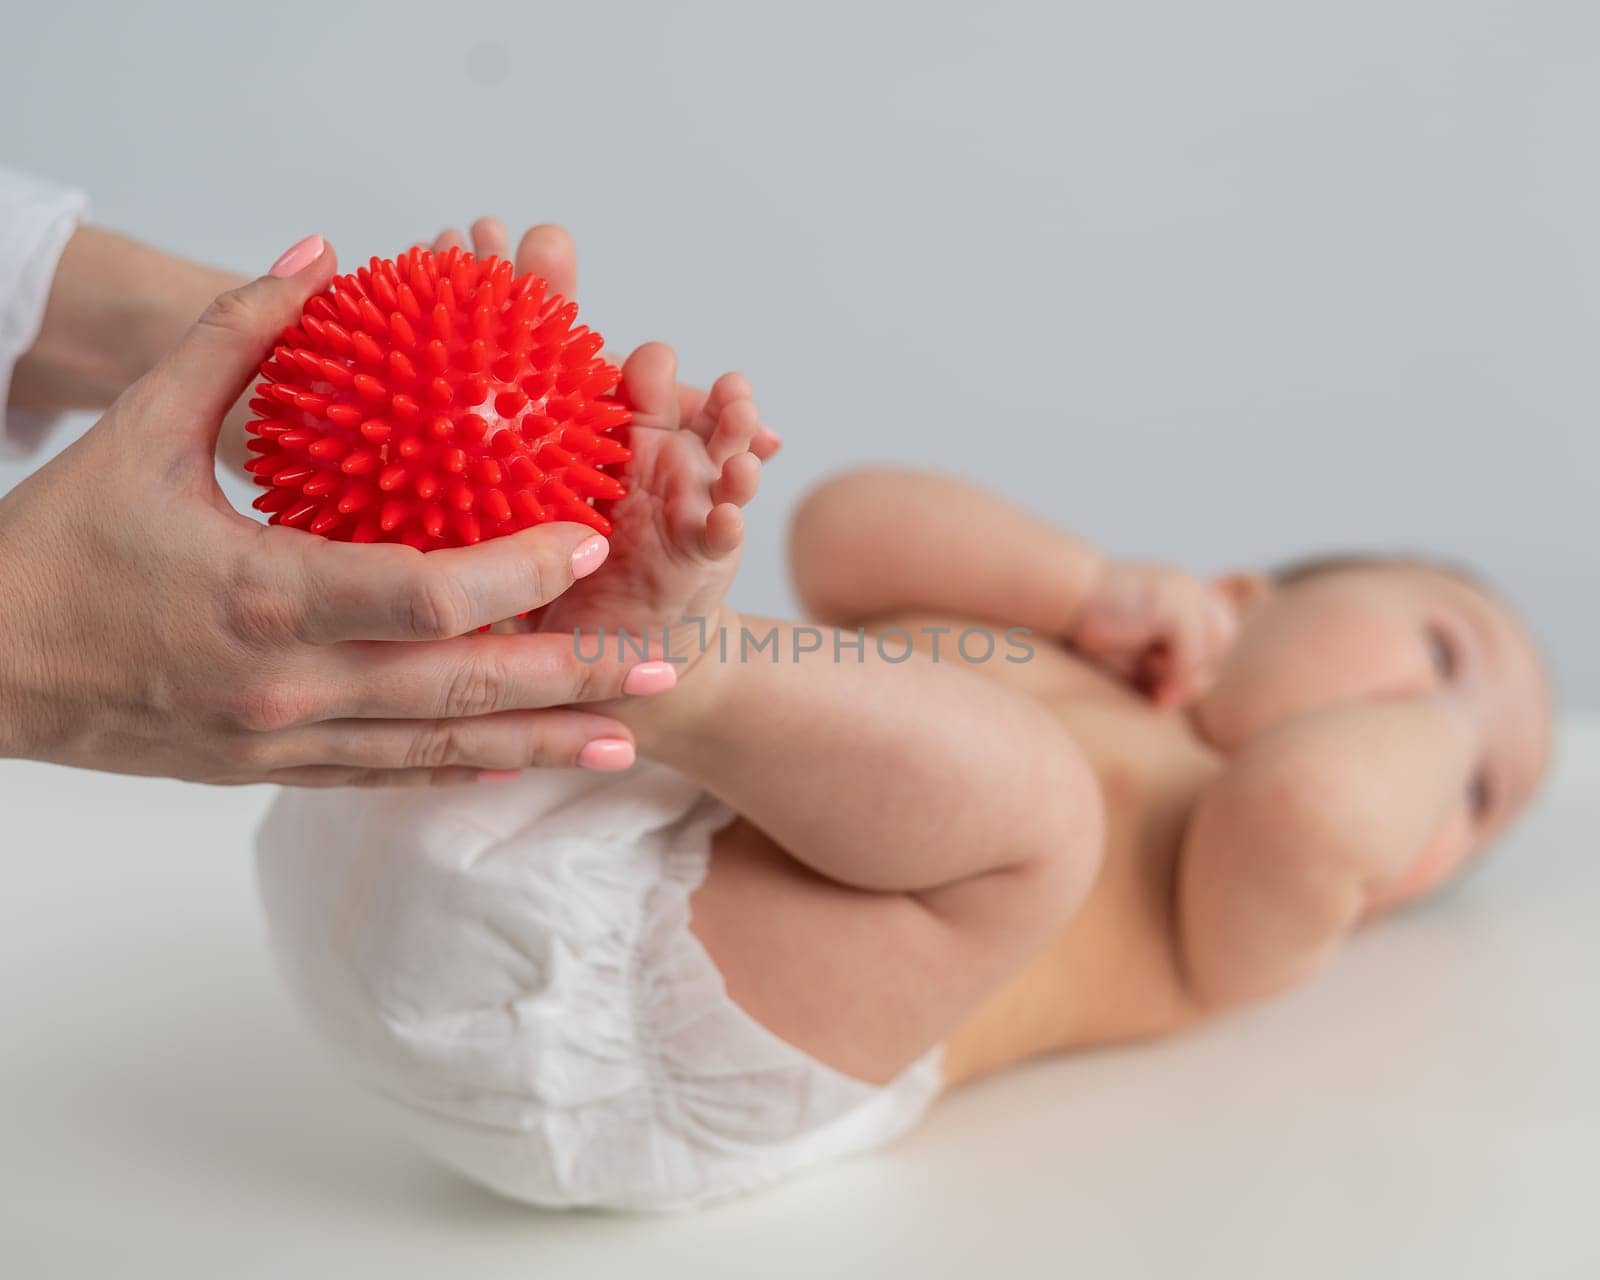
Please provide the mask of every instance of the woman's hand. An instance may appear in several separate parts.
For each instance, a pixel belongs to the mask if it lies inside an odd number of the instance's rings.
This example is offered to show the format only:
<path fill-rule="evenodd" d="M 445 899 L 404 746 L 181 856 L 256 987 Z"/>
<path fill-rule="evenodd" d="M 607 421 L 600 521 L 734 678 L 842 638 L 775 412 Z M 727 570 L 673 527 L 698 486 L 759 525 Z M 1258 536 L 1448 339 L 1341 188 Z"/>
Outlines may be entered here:
<path fill-rule="evenodd" d="M 335 274 L 334 254 L 315 236 L 286 253 L 270 274 L 218 298 L 171 352 L 125 392 L 82 438 L 0 500 L 0 753 L 106 770 L 224 783 L 269 781 L 313 785 L 456 781 L 529 765 L 618 767 L 632 761 L 631 735 L 615 721 L 564 706 L 623 693 L 627 669 L 619 662 L 581 662 L 569 637 L 475 635 L 476 627 L 544 605 L 604 561 L 609 545 L 581 524 L 550 524 L 474 547 L 423 554 L 402 545 L 352 545 L 257 523 L 235 512 L 215 484 L 213 458 L 219 424 L 279 332 Z"/>
<path fill-rule="evenodd" d="M 512 256 L 508 231 L 499 219 L 482 216 L 470 226 L 470 250 L 479 257 L 491 255 L 511 259 L 518 274 L 532 273 L 546 280 L 551 290 L 570 299 L 576 297 L 577 267 L 575 248 L 571 234 L 557 224 L 538 224 L 523 234 Z M 721 403 L 707 404 L 712 391 L 678 382 L 678 424 L 706 438 L 715 427 Z M 749 449 L 760 462 L 766 462 L 783 444 L 778 434 L 764 424 L 759 426 Z M 739 374 L 725 374 L 717 380 L 718 394 L 734 398 L 748 398 L 751 394 L 750 383 Z M 453 248 L 469 248 L 469 239 L 458 230 L 450 228 L 440 232 L 430 247 L 438 254 Z M 609 351 L 605 357 L 621 367 L 623 358 Z"/>
<path fill-rule="evenodd" d="M 1068 640 L 1080 652 L 1136 686 L 1160 706 L 1183 705 L 1208 687 L 1237 630 L 1236 615 L 1216 588 L 1177 568 L 1104 560 L 1075 617 Z"/>
<path fill-rule="evenodd" d="M 552 290 L 569 298 L 575 297 L 577 274 L 575 247 L 569 232 L 556 224 L 540 224 L 524 232 L 512 256 L 508 232 L 501 220 L 482 216 L 470 226 L 470 238 L 454 228 L 443 230 L 428 247 L 438 254 L 453 248 L 469 248 L 480 257 L 492 255 L 512 260 L 517 274 L 533 273 L 546 280 Z M 250 456 L 247 451 L 250 394 L 247 389 L 224 419 L 218 458 L 246 482 L 253 480 L 242 468 Z M 708 403 L 710 390 L 678 382 L 677 389 L 680 423 L 704 437 L 715 427 L 719 405 Z M 750 448 L 759 461 L 765 462 L 781 448 L 781 437 L 762 423 Z M 751 394 L 748 381 L 738 374 L 725 374 L 718 382 L 745 398 Z M 620 366 L 624 359 L 612 351 L 605 357 Z"/>

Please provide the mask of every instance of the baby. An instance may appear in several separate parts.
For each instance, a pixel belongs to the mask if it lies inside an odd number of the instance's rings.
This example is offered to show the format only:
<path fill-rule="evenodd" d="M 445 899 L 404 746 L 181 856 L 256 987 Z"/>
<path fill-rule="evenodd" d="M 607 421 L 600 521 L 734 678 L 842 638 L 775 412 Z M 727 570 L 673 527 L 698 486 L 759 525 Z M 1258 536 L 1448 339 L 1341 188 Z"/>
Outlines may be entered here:
<path fill-rule="evenodd" d="M 1171 1032 L 1308 979 L 1365 920 L 1434 891 L 1506 828 L 1534 794 L 1550 752 L 1551 700 L 1536 647 L 1505 604 L 1465 575 L 1410 559 L 1344 558 L 1205 582 L 1177 570 L 1124 563 L 956 478 L 888 469 L 844 474 L 810 493 L 793 517 L 791 565 L 808 624 L 740 616 L 725 602 L 762 466 L 750 446 L 762 428 L 745 380 L 727 374 L 682 422 L 667 355 L 632 361 L 626 388 L 639 413 L 628 497 L 616 506 L 611 560 L 528 624 L 666 656 L 677 675 L 670 691 L 594 708 L 629 725 L 640 762 L 619 773 L 537 771 L 494 785 L 407 790 L 283 791 L 261 828 L 259 865 L 270 924 L 287 976 L 322 1032 L 427 1149 L 501 1193 L 541 1204 L 665 1209 L 706 1203 L 894 1138 L 943 1091 L 1032 1056 Z"/>

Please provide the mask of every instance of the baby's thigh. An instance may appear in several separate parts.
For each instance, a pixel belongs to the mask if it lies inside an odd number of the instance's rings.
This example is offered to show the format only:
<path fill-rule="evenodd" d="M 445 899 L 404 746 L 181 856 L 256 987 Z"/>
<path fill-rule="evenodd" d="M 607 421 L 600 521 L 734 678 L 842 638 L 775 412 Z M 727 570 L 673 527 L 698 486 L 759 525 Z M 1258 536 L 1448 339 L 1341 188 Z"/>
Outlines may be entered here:
<path fill-rule="evenodd" d="M 793 858 L 754 825 L 741 818 L 715 835 L 707 878 L 691 899 L 691 929 L 719 967 L 733 1002 L 770 1031 L 836 1070 L 871 1082 L 885 1083 L 949 1036 L 972 1012 L 1046 944 L 1071 912 L 1065 901 L 1059 919 L 1041 918 L 1037 900 L 1049 888 L 1003 871 L 940 889 L 934 903 L 913 894 L 863 891 L 828 879 Z M 996 929 L 1008 897 L 1016 899 L 1016 929 Z M 984 909 L 967 913 L 959 899 L 966 893 Z"/>

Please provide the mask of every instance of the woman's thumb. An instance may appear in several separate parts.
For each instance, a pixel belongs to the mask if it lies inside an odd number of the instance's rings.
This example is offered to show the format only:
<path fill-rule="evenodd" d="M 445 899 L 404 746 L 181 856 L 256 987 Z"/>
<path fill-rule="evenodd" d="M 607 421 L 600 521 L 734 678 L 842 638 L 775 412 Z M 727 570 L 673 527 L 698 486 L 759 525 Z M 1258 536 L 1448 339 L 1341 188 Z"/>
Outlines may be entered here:
<path fill-rule="evenodd" d="M 185 417 L 209 442 L 214 441 L 221 420 L 253 377 L 284 329 L 297 322 L 306 301 L 327 286 L 337 269 L 335 253 L 320 236 L 312 235 L 296 243 L 277 260 L 267 274 L 217 297 L 178 343 L 148 376 L 161 381 L 163 398 L 181 400 L 187 410 Z"/>

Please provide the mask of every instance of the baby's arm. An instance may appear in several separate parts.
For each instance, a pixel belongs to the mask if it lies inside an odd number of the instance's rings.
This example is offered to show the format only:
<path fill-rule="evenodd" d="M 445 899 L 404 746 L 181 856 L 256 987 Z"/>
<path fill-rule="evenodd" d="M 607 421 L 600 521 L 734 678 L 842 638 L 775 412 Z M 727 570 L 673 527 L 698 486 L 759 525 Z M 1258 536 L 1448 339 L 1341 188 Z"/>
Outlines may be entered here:
<path fill-rule="evenodd" d="M 1210 1008 L 1270 995 L 1313 975 L 1362 916 L 1373 891 L 1405 874 L 1461 803 L 1471 762 L 1472 737 L 1460 710 L 1445 696 L 1334 707 L 1295 718 L 1248 743 L 1200 799 L 1189 825 L 1178 867 L 1178 925 L 1186 975 L 1194 994 Z"/>
<path fill-rule="evenodd" d="M 1066 636 L 1100 568 L 1101 556 L 1092 545 L 1025 512 L 996 495 L 945 474 L 874 467 L 845 473 L 815 488 L 798 507 L 790 528 L 791 567 L 797 591 L 809 614 L 825 623 L 852 626 L 875 617 L 912 610 L 952 614 L 1022 626 L 1055 636 Z"/>
<path fill-rule="evenodd" d="M 846 626 L 914 611 L 1024 627 L 1061 641 L 1165 706 L 1183 703 L 1206 686 L 1235 632 L 1234 616 L 1214 588 L 1178 568 L 1113 561 L 1086 542 L 1022 511 L 994 494 L 943 474 L 885 469 L 849 472 L 820 485 L 802 502 L 791 525 L 791 567 L 798 594 L 813 617 Z"/>

